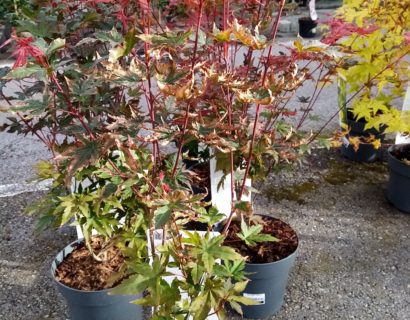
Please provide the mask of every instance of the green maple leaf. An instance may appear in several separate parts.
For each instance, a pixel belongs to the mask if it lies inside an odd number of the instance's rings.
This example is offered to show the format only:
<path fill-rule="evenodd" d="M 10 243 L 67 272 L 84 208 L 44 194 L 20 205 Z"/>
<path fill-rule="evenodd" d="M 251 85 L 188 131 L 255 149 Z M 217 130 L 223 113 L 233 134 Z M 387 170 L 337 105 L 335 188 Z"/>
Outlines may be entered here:
<path fill-rule="evenodd" d="M 248 226 L 244 221 L 242 218 L 241 225 L 241 231 L 237 236 L 244 241 L 245 241 L 246 245 L 250 246 L 254 246 L 258 244 L 260 242 L 264 242 L 268 241 L 273 242 L 279 241 L 278 239 L 270 235 L 261 233 L 262 229 L 263 229 L 262 225 L 255 225 L 248 227 Z"/>

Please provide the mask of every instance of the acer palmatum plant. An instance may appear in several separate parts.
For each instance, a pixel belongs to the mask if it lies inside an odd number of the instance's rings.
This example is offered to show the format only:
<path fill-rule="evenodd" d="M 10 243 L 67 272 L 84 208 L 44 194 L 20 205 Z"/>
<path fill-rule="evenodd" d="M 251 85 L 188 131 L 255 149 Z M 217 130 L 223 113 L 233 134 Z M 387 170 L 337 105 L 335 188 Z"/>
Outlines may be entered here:
<path fill-rule="evenodd" d="M 344 53 L 343 62 L 338 70 L 338 74 L 341 79 L 341 93 L 347 91 L 348 99 L 342 99 L 341 106 L 344 123 L 350 111 L 357 120 L 366 121 L 365 129 L 374 128 L 385 133 L 400 132 L 409 132 L 410 121 L 408 112 L 402 112 L 393 106 L 396 99 L 403 97 L 409 83 L 409 64 L 408 59 L 410 52 L 410 3 L 397 0 L 387 2 L 356 0 L 349 0 L 337 11 L 332 19 L 328 21 L 329 31 L 323 42 L 335 47 Z M 357 147 L 360 141 L 356 139 L 350 142 Z M 375 147 L 379 147 L 380 141 L 374 140 Z"/>
<path fill-rule="evenodd" d="M 252 207 L 240 200 L 247 191 L 245 182 L 248 177 L 259 178 L 281 165 L 295 162 L 306 152 L 316 135 L 301 130 L 324 86 L 331 81 L 334 70 L 333 56 L 323 44 L 305 44 L 299 39 L 289 48 L 283 47 L 277 55 L 273 46 L 284 1 L 183 1 L 184 13 L 177 22 L 167 19 L 164 13 L 183 2 L 170 2 L 114 0 L 76 1 L 55 0 L 43 3 L 32 21 L 22 23 L 13 34 L 16 61 L 1 81 L 16 83 L 21 89 L 12 96 L 2 95 L 15 115 L 2 127 L 8 131 L 37 136 L 51 151 L 52 160 L 38 164 L 39 177 L 54 179 L 49 194 L 37 206 L 42 226 L 67 224 L 75 217 L 84 234 L 87 245 L 95 259 L 104 260 L 104 251 L 95 252 L 90 244 L 92 231 L 96 230 L 108 247 L 115 244 L 127 258 L 124 270 L 126 278 L 115 291 L 125 293 L 135 293 L 147 290 L 148 295 L 137 303 L 153 306 L 155 320 L 163 317 L 204 319 L 213 313 L 222 318 L 226 315 L 222 306 L 227 302 L 240 313 L 240 303 L 253 303 L 239 294 L 246 285 L 243 269 L 245 258 L 231 248 L 222 245 L 232 220 L 236 216 L 242 220 L 242 240 L 254 246 L 258 241 L 272 241 L 271 237 L 259 235 L 258 219 L 252 219 Z M 204 195 L 192 196 L 190 182 L 193 174 L 182 163 L 184 145 L 193 141 L 213 150 L 218 159 L 218 167 L 235 178 L 231 180 L 231 197 L 232 209 L 221 235 L 211 235 L 210 230 L 223 216 L 214 208 L 206 211 L 200 200 Z M 268 6 L 276 8 L 277 14 L 269 37 L 262 36 L 258 31 Z M 191 221 L 207 223 L 210 229 L 202 235 L 184 230 L 184 226 Z M 304 97 L 295 105 L 298 90 L 308 80 L 316 83 L 311 97 Z M 155 246 L 155 229 L 162 230 L 162 245 Z M 180 272 L 169 280 L 169 267 L 176 267 Z M 166 147 L 176 141 L 177 149 Z"/>

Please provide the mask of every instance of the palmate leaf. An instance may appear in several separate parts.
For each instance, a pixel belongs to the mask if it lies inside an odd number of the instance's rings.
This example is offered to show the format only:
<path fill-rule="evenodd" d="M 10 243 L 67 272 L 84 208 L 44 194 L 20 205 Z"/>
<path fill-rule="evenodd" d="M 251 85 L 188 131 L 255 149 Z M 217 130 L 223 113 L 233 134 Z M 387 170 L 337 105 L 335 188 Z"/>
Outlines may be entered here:
<path fill-rule="evenodd" d="M 100 149 L 99 145 L 97 141 L 87 141 L 84 145 L 76 149 L 71 154 L 72 160 L 68 168 L 67 176 L 66 180 L 71 182 L 71 178 L 75 172 L 95 161 L 98 157 L 100 153 Z"/>
<path fill-rule="evenodd" d="M 211 237 L 211 234 L 208 232 L 203 236 L 201 238 L 197 232 L 192 233 L 188 233 L 188 239 L 183 239 L 183 242 L 188 243 L 194 244 L 195 246 L 192 250 L 193 255 L 195 255 L 198 259 L 198 263 L 201 263 L 205 268 L 208 273 L 212 273 L 217 259 L 226 261 L 230 261 L 243 260 L 244 258 L 232 248 L 222 245 L 225 236 L 221 235 Z"/>
<path fill-rule="evenodd" d="M 137 273 L 122 281 L 120 285 L 114 288 L 109 294 L 119 294 L 126 295 L 137 294 L 142 292 L 148 288 L 155 288 L 160 282 L 162 276 L 169 275 L 165 271 L 165 267 L 156 256 L 151 265 L 147 264 L 139 264 L 134 267 Z"/>
<path fill-rule="evenodd" d="M 111 42 L 115 44 L 120 43 L 123 39 L 122 35 L 119 33 L 115 27 L 113 27 L 111 31 L 107 32 L 96 32 L 95 34 L 95 38 L 98 40 L 106 42 Z"/>
<path fill-rule="evenodd" d="M 242 218 L 241 225 L 241 232 L 237 234 L 238 237 L 244 241 L 245 241 L 246 245 L 250 246 L 254 246 L 258 244 L 259 242 L 263 242 L 267 241 L 274 242 L 278 241 L 278 239 L 270 235 L 261 233 L 262 229 L 263 229 L 262 225 L 255 225 L 248 227 L 244 220 Z"/>
<path fill-rule="evenodd" d="M 243 281 L 245 278 L 244 269 L 245 265 L 245 261 L 243 260 L 236 260 L 231 262 L 226 260 L 223 264 L 214 266 L 214 270 L 215 274 L 221 277 L 231 278 L 236 281 Z"/>
<path fill-rule="evenodd" d="M 252 103 L 264 105 L 268 105 L 272 103 L 274 101 L 274 97 L 271 91 L 271 90 L 264 88 L 258 88 L 256 89 L 249 89 L 245 91 L 235 89 L 235 90 L 238 95 L 239 102 L 240 101 L 241 101 L 245 103 Z"/>
<path fill-rule="evenodd" d="M 223 213 L 219 212 L 219 211 L 216 207 L 212 207 L 208 210 L 201 210 L 201 213 L 199 217 L 198 221 L 205 223 L 206 223 L 209 225 L 213 225 L 222 220 L 225 216 Z"/>
<path fill-rule="evenodd" d="M 71 180 L 75 173 L 79 170 L 91 164 L 96 162 L 99 158 L 103 158 L 107 155 L 107 151 L 115 144 L 115 140 L 118 136 L 108 133 L 99 136 L 97 140 L 87 141 L 82 141 L 82 146 L 74 145 L 70 145 L 62 156 L 70 159 L 70 163 L 67 169 L 65 180 L 66 184 L 69 185 L 71 184 Z M 120 177 L 117 178 L 121 179 Z"/>
<path fill-rule="evenodd" d="M 194 313 L 193 319 L 196 320 L 205 320 L 208 316 L 209 313 L 211 309 L 210 298 L 210 294 L 208 291 L 202 293 L 194 299 L 191 305 L 191 309 Z"/>
<path fill-rule="evenodd" d="M 157 228 L 161 228 L 170 220 L 172 213 L 172 212 L 171 208 L 167 205 L 157 208 L 154 213 L 155 217 L 155 227 Z"/>
<path fill-rule="evenodd" d="M 153 34 L 146 34 L 138 35 L 138 38 L 155 46 L 155 45 L 159 45 L 178 46 L 183 45 L 185 42 L 189 37 L 192 32 L 189 30 L 185 32 L 167 32 L 159 35 Z"/>
<path fill-rule="evenodd" d="M 65 39 L 58 38 L 53 40 L 45 52 L 48 57 L 58 50 L 64 47 L 65 45 Z"/>
<path fill-rule="evenodd" d="M 90 97 L 96 94 L 97 92 L 97 88 L 100 84 L 100 82 L 91 77 L 89 78 L 84 79 L 86 80 L 80 79 L 72 82 L 71 86 L 73 98 L 73 101 L 80 101 L 78 102 L 84 103 L 88 101 Z"/>
<path fill-rule="evenodd" d="M 174 307 L 177 302 L 181 300 L 181 297 L 178 285 L 178 281 L 174 280 L 170 285 L 166 280 L 161 279 L 160 284 L 157 288 L 154 296 L 151 289 L 149 294 L 142 298 L 132 301 L 131 303 L 147 306 L 161 306 L 162 312 L 166 311 L 163 309 L 170 309 Z"/>
<path fill-rule="evenodd" d="M 19 67 L 15 69 L 11 70 L 5 78 L 6 79 L 11 79 L 15 80 L 28 78 L 31 77 L 35 78 L 39 80 L 45 80 L 46 78 L 46 70 L 40 66 L 36 65 L 28 65 L 30 66 L 23 67 Z"/>
<path fill-rule="evenodd" d="M 257 50 L 263 49 L 267 44 L 267 40 L 265 36 L 259 34 L 258 26 L 256 27 L 254 31 L 254 36 L 251 31 L 242 25 L 238 23 L 239 22 L 235 19 L 233 23 L 233 28 L 232 32 L 236 39 L 245 45 L 254 49 Z"/>
<path fill-rule="evenodd" d="M 45 112 L 49 105 L 50 100 L 48 95 L 44 95 L 42 100 L 32 100 L 34 99 L 29 100 L 25 100 L 25 105 L 16 107 L 12 109 L 12 111 L 29 112 L 33 115 L 38 115 L 44 112 Z"/>
<path fill-rule="evenodd" d="M 18 25 L 19 24 L 16 28 L 17 33 L 23 32 L 25 31 L 29 32 L 34 36 L 44 38 L 52 38 L 52 32 L 56 31 L 55 30 L 55 25 L 50 20 L 50 18 L 55 18 L 53 17 L 47 17 L 47 19 L 40 19 L 34 22 L 26 19 L 22 20 L 22 19 L 18 21 Z"/>
<path fill-rule="evenodd" d="M 190 307 L 190 310 L 193 314 L 193 319 L 203 320 L 207 319 L 212 308 L 216 309 L 219 305 L 229 294 L 224 285 L 226 283 L 220 280 L 222 279 L 211 278 L 207 278 L 205 281 L 202 292 L 194 299 Z"/>
<path fill-rule="evenodd" d="M 229 29 L 222 31 L 217 28 L 215 22 L 213 26 L 213 31 L 212 35 L 214 39 L 215 40 L 219 42 L 227 42 L 231 39 L 230 38 L 232 31 L 233 30 Z"/>

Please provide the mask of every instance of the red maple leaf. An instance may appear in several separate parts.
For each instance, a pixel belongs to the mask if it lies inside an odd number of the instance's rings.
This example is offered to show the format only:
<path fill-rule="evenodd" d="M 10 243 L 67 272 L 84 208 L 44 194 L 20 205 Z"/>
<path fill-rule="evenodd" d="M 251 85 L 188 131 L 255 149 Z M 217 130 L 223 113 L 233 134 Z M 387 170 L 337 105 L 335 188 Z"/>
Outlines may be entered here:
<path fill-rule="evenodd" d="M 322 23 L 327 25 L 331 28 L 328 33 L 321 41 L 326 44 L 334 44 L 340 39 L 349 36 L 356 32 L 358 35 L 365 35 L 373 33 L 378 27 L 370 24 L 365 27 L 359 27 L 353 23 L 349 23 L 341 19 L 335 18 L 331 18 L 333 19 L 328 20 Z"/>
<path fill-rule="evenodd" d="M 36 59 L 37 63 L 47 67 L 47 65 L 44 54 L 38 47 L 33 44 L 33 37 L 18 37 L 14 35 L 12 37 L 16 42 L 17 49 L 13 52 L 12 56 L 17 56 L 14 64 L 12 68 L 13 69 L 27 65 L 27 58 L 32 57 Z"/>

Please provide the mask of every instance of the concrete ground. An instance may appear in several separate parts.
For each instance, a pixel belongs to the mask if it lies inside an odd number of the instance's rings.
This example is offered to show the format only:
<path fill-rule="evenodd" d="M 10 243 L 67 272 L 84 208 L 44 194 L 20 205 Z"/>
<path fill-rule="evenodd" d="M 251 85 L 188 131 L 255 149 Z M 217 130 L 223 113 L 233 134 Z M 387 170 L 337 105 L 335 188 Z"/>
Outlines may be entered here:
<path fill-rule="evenodd" d="M 410 231 L 410 215 L 399 212 L 386 201 L 384 193 L 388 176 L 386 163 L 364 164 L 353 163 L 342 158 L 337 151 L 316 150 L 301 168 L 269 177 L 261 188 L 262 192 L 255 201 L 255 209 L 257 213 L 271 214 L 288 222 L 297 230 L 300 240 L 299 255 L 291 275 L 283 309 L 271 319 L 379 319 L 410 320 Z M 75 232 L 71 228 L 55 231 L 49 231 L 40 235 L 34 234 L 34 218 L 24 215 L 24 207 L 41 197 L 47 186 L 29 182 L 34 177 L 31 165 L 49 156 L 46 150 L 33 137 L 18 137 L 12 134 L 0 133 L 0 320 L 19 320 L 68 319 L 66 307 L 54 288 L 49 269 L 53 256 L 74 238 Z M 324 120 L 336 111 L 336 89 L 334 85 L 326 88 L 318 102 L 315 113 L 320 114 Z M 283 33 L 279 39 L 283 44 L 293 40 L 295 33 Z M 338 118 L 330 123 L 329 132 L 338 127 Z M 307 85 L 303 90 L 307 96 L 313 89 Z M 0 114 L 0 124 L 7 115 Z M 329 11 L 321 11 L 321 16 Z"/>

